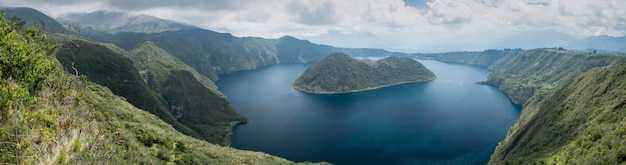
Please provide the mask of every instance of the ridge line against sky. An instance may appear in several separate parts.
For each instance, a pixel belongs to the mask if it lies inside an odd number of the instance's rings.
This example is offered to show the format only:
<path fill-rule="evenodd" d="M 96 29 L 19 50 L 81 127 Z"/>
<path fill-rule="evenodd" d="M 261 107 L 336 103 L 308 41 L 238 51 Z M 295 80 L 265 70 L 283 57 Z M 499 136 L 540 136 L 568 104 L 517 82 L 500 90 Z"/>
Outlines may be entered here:
<path fill-rule="evenodd" d="M 404 51 L 418 51 L 429 45 L 455 46 L 470 42 L 476 45 L 488 45 L 503 37 L 528 32 L 563 34 L 578 38 L 604 35 L 620 37 L 626 35 L 626 10 L 619 8 L 626 6 L 626 1 L 620 0 L 464 0 L 313 0 L 181 0 L 174 1 L 166 0 L 108 0 L 96 1 L 74 0 L 8 0 L 0 2 L 2 7 L 32 7 L 56 18 L 71 12 L 90 12 L 98 10 L 120 11 L 135 14 L 146 14 L 169 20 L 185 23 L 220 32 L 227 32 L 237 36 L 254 36 L 272 38 L 288 35 L 310 40 L 314 42 L 346 47 L 373 47 Z"/>

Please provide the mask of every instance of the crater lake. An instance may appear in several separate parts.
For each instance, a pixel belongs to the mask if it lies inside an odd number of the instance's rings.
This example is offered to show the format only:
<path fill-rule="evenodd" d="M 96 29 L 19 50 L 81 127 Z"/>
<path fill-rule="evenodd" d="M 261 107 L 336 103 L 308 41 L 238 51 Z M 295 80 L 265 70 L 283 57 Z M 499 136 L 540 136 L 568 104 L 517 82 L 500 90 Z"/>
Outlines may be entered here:
<path fill-rule="evenodd" d="M 290 85 L 311 64 L 281 64 L 223 75 L 217 83 L 218 87 L 226 96 L 231 105 L 239 112 L 248 117 L 249 123 L 235 126 L 231 146 L 235 148 L 264 152 L 298 162 L 308 161 L 313 162 L 323 161 L 340 164 L 486 164 L 499 141 L 503 140 L 510 125 L 519 117 L 521 106 L 512 103 L 509 98 L 495 87 L 475 83 L 486 79 L 489 73 L 485 68 L 427 60 L 417 60 L 437 75 L 437 79 L 427 82 L 405 84 L 356 93 L 329 95 L 308 94 L 294 90 Z"/>

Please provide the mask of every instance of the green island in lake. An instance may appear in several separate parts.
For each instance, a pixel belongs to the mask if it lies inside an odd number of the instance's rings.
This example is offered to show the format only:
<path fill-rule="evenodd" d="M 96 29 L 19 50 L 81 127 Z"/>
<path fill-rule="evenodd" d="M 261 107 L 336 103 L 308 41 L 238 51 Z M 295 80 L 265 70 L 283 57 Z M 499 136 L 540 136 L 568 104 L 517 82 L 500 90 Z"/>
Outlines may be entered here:
<path fill-rule="evenodd" d="M 375 89 L 389 86 L 407 83 L 428 81 L 436 79 L 436 75 L 429 70 L 420 63 L 412 58 L 392 56 L 376 61 L 365 59 L 355 59 L 343 53 L 332 53 L 325 56 L 311 66 L 299 77 L 292 84 L 293 88 L 301 92 L 321 94 L 332 94 L 356 92 Z"/>

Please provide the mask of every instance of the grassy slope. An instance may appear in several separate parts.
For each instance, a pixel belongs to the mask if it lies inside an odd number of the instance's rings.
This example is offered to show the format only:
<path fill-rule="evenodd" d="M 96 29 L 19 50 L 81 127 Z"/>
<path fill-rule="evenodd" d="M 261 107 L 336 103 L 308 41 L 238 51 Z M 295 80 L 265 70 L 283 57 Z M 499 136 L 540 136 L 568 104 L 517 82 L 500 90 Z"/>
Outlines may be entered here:
<path fill-rule="evenodd" d="M 626 105 L 626 65 L 608 68 L 596 68 L 586 73 L 554 92 L 543 98 L 534 97 L 526 105 L 521 116 L 529 120 L 519 120 L 509 131 L 507 138 L 497 147 L 490 164 L 520 164 L 518 163 L 529 164 L 535 163 L 544 164 L 626 164 Z M 531 114 L 526 111 L 536 112 Z"/>
<path fill-rule="evenodd" d="M 63 26 L 52 18 L 42 13 L 41 12 L 31 8 L 21 7 L 16 7 L 14 8 L 2 8 L 5 10 L 7 19 L 13 16 L 16 16 L 25 21 L 25 27 L 30 26 L 37 25 L 41 25 L 41 23 L 43 23 L 43 27 L 46 31 L 50 32 L 59 33 L 63 33 L 67 31 Z"/>
<path fill-rule="evenodd" d="M 230 144 L 230 136 L 232 127 L 234 123 L 247 122 L 247 118 L 234 110 L 225 99 L 224 95 L 218 91 L 217 87 L 212 81 L 181 61 L 167 53 L 166 51 L 156 46 L 151 41 L 147 41 L 129 53 L 125 53 L 129 59 L 133 59 L 135 65 L 143 71 L 142 77 L 150 86 L 164 97 L 173 115 L 177 117 L 180 122 L 198 132 L 202 138 L 206 139 L 211 142 L 226 145 Z"/>
<path fill-rule="evenodd" d="M 231 122 L 238 122 L 247 121 L 247 119 L 234 111 L 227 103 L 222 94 L 218 92 L 214 84 L 208 78 L 201 76 L 196 72 L 149 43 L 145 44 L 131 53 L 125 52 L 120 49 L 111 49 L 97 44 L 84 41 L 80 41 L 80 50 L 75 63 L 80 74 L 86 75 L 93 81 L 108 87 L 115 93 L 124 97 L 136 106 L 159 116 L 165 121 L 172 124 L 176 128 L 185 134 L 201 138 L 213 143 L 227 145 Z M 179 89 L 179 85 L 172 87 L 164 82 L 175 72 L 196 73 L 189 77 L 179 80 L 184 83 L 199 84 L 199 85 L 187 88 L 186 92 L 169 93 L 165 94 L 163 89 Z M 70 69 L 73 56 L 68 49 L 61 49 L 57 57 L 70 73 L 74 71 Z M 186 97 L 188 102 L 201 102 L 202 107 L 195 104 L 186 104 L 187 102 L 173 102 L 172 98 L 181 98 Z M 196 91 L 201 91 L 209 93 L 205 95 L 191 94 Z M 131 61 L 122 54 L 123 54 L 136 61 Z M 141 72 L 135 68 L 142 68 Z M 66 44 L 65 48 L 70 48 Z M 171 99 L 163 99 L 166 97 Z"/>
<path fill-rule="evenodd" d="M 67 74 L 60 77 L 50 77 L 51 81 L 37 96 L 37 104 L 15 108 L 22 109 L 20 116 L 22 121 L 30 121 L 19 126 L 29 129 L 22 132 L 20 136 L 24 151 L 19 153 L 22 163 L 45 164 L 150 164 L 163 164 L 167 163 L 186 164 L 294 164 L 287 160 L 258 152 L 242 151 L 231 148 L 218 146 L 182 134 L 156 116 L 137 108 L 126 102 L 124 98 L 115 95 L 106 88 Z M 4 124 L 0 133 L 0 139 L 4 142 L 13 142 L 15 139 L 9 130 L 10 125 Z"/>
<path fill-rule="evenodd" d="M 320 60 L 311 66 L 299 77 L 295 80 L 292 86 L 296 89 L 300 91 L 312 93 L 337 93 L 354 92 L 358 91 L 378 88 L 402 83 L 426 81 L 434 79 L 435 75 L 421 64 L 414 60 L 409 58 L 392 56 L 378 61 L 363 61 L 357 60 L 343 53 L 331 53 Z"/>
<path fill-rule="evenodd" d="M 589 54 L 585 52 L 566 51 L 550 49 L 535 49 L 521 52 L 517 54 L 510 54 L 493 63 L 489 68 L 492 72 L 489 76 L 487 82 L 498 87 L 511 98 L 514 103 L 523 104 L 534 95 L 555 89 L 569 82 L 579 75 L 595 67 L 610 66 L 622 63 L 626 61 L 625 57 L 612 55 L 594 54 Z"/>

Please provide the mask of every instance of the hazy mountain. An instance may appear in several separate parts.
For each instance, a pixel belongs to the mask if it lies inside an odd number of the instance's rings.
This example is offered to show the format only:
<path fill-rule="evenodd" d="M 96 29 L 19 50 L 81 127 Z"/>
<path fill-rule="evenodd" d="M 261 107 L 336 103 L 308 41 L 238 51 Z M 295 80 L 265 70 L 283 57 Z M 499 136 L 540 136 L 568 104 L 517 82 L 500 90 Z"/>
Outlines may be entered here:
<path fill-rule="evenodd" d="M 554 31 L 533 31 L 529 32 L 523 32 L 507 36 L 504 37 L 491 43 L 490 44 L 495 48 L 521 48 L 526 49 L 541 48 L 545 48 L 562 47 L 570 49 L 580 49 L 580 47 L 573 47 L 578 41 L 578 39 L 567 34 Z"/>
<path fill-rule="evenodd" d="M 89 13 L 71 13 L 56 19 L 63 24 L 78 23 L 80 27 L 84 28 L 88 27 L 94 29 L 112 33 L 119 32 L 131 32 L 152 33 L 168 31 L 172 31 L 189 28 L 193 28 L 194 26 L 167 20 L 164 20 L 159 18 L 147 15 L 133 15 L 121 12 L 103 11 L 96 11 Z"/>
<path fill-rule="evenodd" d="M 423 53 L 412 54 L 414 57 L 422 59 L 432 59 L 445 62 L 456 63 L 486 67 L 490 66 L 492 64 L 496 61 L 508 54 L 513 53 L 517 53 L 522 51 L 522 49 L 506 49 L 498 50 L 492 49 L 488 50 L 477 52 L 479 51 L 473 52 L 468 51 L 462 52 L 453 52 L 434 54 L 436 53 L 430 54 L 421 54 Z"/>
<path fill-rule="evenodd" d="M 581 45 L 586 48 L 590 48 L 594 49 L 605 50 L 615 51 L 622 52 L 626 52 L 626 36 L 619 37 L 615 37 L 603 35 L 602 36 L 598 36 L 590 37 L 586 38 L 578 43 Z"/>
<path fill-rule="evenodd" d="M 325 56 L 307 69 L 304 73 L 295 80 L 292 86 L 296 90 L 309 93 L 314 93 L 329 94 L 355 92 L 366 90 L 370 90 L 398 84 L 414 82 L 430 81 L 436 78 L 435 74 L 433 73 L 417 61 L 407 57 L 400 57 L 392 56 L 377 61 L 373 61 L 365 59 L 355 59 L 343 53 L 332 53 Z"/>
<path fill-rule="evenodd" d="M 25 21 L 25 27 L 29 26 L 38 25 L 43 23 L 44 30 L 49 32 L 58 33 L 63 33 L 67 31 L 62 25 L 52 18 L 45 14 L 37 10 L 31 8 L 19 7 L 14 8 L 1 8 L 5 10 L 5 19 L 9 20 L 9 17 L 16 16 Z"/>
<path fill-rule="evenodd" d="M 597 50 L 622 52 L 626 52 L 626 37 L 615 37 L 603 35 L 601 36 L 594 36 L 582 38 L 574 37 L 567 34 L 554 31 L 536 31 L 532 32 L 523 32 L 507 36 L 488 44 L 493 48 L 521 48 L 525 49 L 544 48 L 556 48 L 560 47 L 573 50 Z"/>

